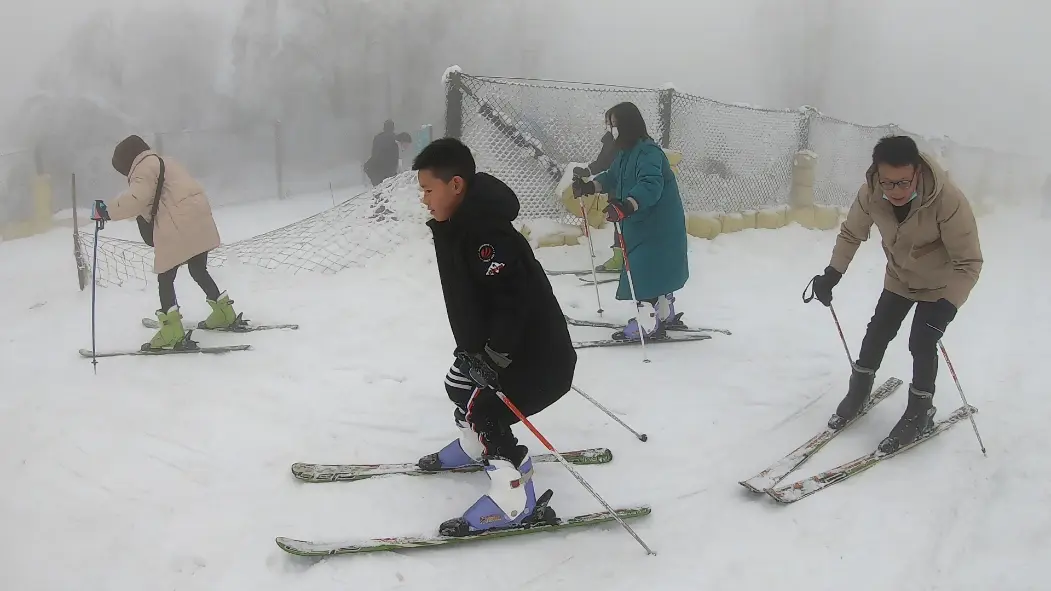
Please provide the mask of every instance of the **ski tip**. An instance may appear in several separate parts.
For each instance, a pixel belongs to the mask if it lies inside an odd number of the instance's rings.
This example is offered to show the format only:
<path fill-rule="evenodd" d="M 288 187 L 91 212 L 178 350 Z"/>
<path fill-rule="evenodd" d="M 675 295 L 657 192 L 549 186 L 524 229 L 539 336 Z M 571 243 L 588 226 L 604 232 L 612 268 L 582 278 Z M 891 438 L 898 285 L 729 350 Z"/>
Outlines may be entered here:
<path fill-rule="evenodd" d="M 275 537 L 275 543 L 280 549 L 290 554 L 305 557 L 312 557 L 323 556 L 324 554 L 305 551 L 302 549 L 311 545 L 309 542 L 285 537 Z"/>
<path fill-rule="evenodd" d="M 761 488 L 755 486 L 748 481 L 739 481 L 740 485 L 750 492 L 760 494 L 768 492 L 769 489 Z"/>
<path fill-rule="evenodd" d="M 613 452 L 608 448 L 603 447 L 599 448 L 593 448 L 571 452 L 567 452 L 562 455 L 573 463 L 582 464 L 595 464 L 608 463 L 613 460 Z"/>

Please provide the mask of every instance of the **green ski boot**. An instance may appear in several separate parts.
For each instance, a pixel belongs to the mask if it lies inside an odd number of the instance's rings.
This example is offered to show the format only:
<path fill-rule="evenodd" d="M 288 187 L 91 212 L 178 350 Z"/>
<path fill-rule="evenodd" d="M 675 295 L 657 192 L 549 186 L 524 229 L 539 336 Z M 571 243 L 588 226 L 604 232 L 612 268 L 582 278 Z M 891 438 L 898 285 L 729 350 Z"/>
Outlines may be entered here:
<path fill-rule="evenodd" d="M 150 342 L 142 346 L 142 351 L 165 349 L 172 349 L 181 348 L 187 338 L 182 322 L 182 317 L 178 306 L 174 306 L 166 313 L 162 310 L 156 310 L 156 316 L 161 326 Z"/>
<path fill-rule="evenodd" d="M 212 309 L 211 313 L 205 320 L 200 323 L 199 328 L 216 330 L 229 328 L 237 322 L 238 317 L 232 305 L 234 303 L 224 291 L 217 300 L 206 300 L 208 304 Z"/>
<path fill-rule="evenodd" d="M 611 258 L 597 267 L 595 271 L 617 272 L 621 271 L 623 267 L 623 256 L 621 248 L 617 247 L 612 247 L 613 255 Z"/>

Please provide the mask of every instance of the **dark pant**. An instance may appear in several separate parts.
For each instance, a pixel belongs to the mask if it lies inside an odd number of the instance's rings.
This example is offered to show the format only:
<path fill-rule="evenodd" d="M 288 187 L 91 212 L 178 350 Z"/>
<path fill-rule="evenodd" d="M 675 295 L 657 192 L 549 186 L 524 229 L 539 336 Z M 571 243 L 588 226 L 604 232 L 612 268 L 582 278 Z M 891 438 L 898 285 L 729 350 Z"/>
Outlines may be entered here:
<path fill-rule="evenodd" d="M 474 392 L 476 385 L 460 368 L 460 363 L 458 359 L 450 368 L 444 381 L 449 399 L 456 405 L 455 417 L 466 421 L 478 436 L 483 446 L 485 455 L 502 457 L 516 462 L 521 460 L 516 457 L 518 442 L 512 431 L 511 426 L 518 422 L 518 418 L 498 397 L 494 391 L 487 389 Z"/>
<path fill-rule="evenodd" d="M 195 256 L 185 263 L 191 276 L 204 292 L 208 300 L 216 301 L 220 296 L 220 291 L 207 269 L 208 253 L 204 252 Z M 174 283 L 180 264 L 158 275 L 158 284 L 161 309 L 166 312 L 177 304 Z"/>
<path fill-rule="evenodd" d="M 916 305 L 909 341 L 909 349 L 913 358 L 913 370 L 912 385 L 915 389 L 934 394 L 938 366 L 938 350 L 937 345 L 941 335 L 937 330 L 928 326 L 935 309 L 935 302 L 915 302 L 886 290 L 884 290 L 877 304 L 863 340 L 857 363 L 861 367 L 873 370 L 879 369 L 889 344 L 895 337 L 902 323 L 914 304 Z"/>

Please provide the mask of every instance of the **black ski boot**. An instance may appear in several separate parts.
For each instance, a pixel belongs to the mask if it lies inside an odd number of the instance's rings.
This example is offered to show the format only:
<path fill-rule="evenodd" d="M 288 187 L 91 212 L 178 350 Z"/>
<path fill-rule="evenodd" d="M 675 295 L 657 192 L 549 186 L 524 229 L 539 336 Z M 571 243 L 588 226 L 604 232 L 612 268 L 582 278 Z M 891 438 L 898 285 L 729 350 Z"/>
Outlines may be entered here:
<path fill-rule="evenodd" d="M 919 437 L 933 427 L 936 409 L 933 405 L 933 393 L 918 390 L 910 384 L 908 404 L 904 413 L 887 437 L 878 446 L 879 451 L 883 453 L 892 453 L 902 447 L 913 443 Z"/>
<path fill-rule="evenodd" d="M 835 430 L 841 429 L 857 416 L 860 411 L 869 400 L 875 379 L 875 371 L 861 367 L 856 364 L 852 363 L 852 372 L 847 393 L 837 408 L 836 413 L 828 420 L 828 427 Z"/>

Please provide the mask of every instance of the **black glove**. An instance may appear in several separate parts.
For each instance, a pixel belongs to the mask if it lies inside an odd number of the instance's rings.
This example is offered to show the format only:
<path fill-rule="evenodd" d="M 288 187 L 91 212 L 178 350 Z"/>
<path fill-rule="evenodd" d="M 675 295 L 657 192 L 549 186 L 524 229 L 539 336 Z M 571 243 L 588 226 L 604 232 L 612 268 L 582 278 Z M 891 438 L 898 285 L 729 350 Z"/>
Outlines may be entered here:
<path fill-rule="evenodd" d="M 944 297 L 935 302 L 932 310 L 926 324 L 930 328 L 937 332 L 937 337 L 939 340 L 943 336 L 948 324 L 954 319 L 958 311 L 956 307 Z"/>
<path fill-rule="evenodd" d="M 607 206 L 604 210 L 606 220 L 612 223 L 618 223 L 637 211 L 635 206 L 633 200 L 629 199 L 624 201 L 610 200 Z"/>
<path fill-rule="evenodd" d="M 92 207 L 92 212 L 90 218 L 95 221 L 97 226 L 102 230 L 105 226 L 105 222 L 110 220 L 110 216 L 105 202 L 101 200 L 95 200 Z"/>
<path fill-rule="evenodd" d="M 812 286 L 812 294 L 808 299 L 805 289 L 803 298 L 804 304 L 816 298 L 820 302 L 827 307 L 831 305 L 832 299 L 832 290 L 838 283 L 843 275 L 839 272 L 830 266 L 825 269 L 823 274 L 814 277 L 808 286 L 808 288 Z"/>
<path fill-rule="evenodd" d="M 574 167 L 573 172 L 573 177 L 588 177 L 593 176 L 589 168 L 583 167 Z"/>
<path fill-rule="evenodd" d="M 574 177 L 572 186 L 574 197 L 579 197 L 596 193 L 596 186 L 594 181 L 585 181 L 579 177 Z"/>
<path fill-rule="evenodd" d="M 498 370 L 510 366 L 511 360 L 507 355 L 497 352 L 487 345 L 483 353 L 462 353 L 458 355 L 462 365 L 461 370 L 480 387 L 497 391 L 501 390 L 499 379 Z"/>

